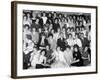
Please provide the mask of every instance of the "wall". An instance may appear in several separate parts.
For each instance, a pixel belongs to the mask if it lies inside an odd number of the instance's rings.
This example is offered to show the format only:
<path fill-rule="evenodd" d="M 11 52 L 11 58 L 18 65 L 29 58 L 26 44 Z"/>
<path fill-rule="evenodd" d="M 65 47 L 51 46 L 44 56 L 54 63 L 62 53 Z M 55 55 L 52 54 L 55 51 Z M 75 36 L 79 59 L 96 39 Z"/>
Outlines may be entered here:
<path fill-rule="evenodd" d="M 11 10 L 10 12 L 11 8 L 10 9 L 11 5 L 11 0 L 0 0 L 0 80 L 14 80 L 10 78 L 11 64 Z M 85 79 L 90 80 L 100 80 L 99 75 L 100 77 L 100 70 L 99 68 L 99 73 L 98 74 L 84 75 L 67 76 L 53 77 L 38 78 L 34 78 L 34 80 L 38 80 L 42 79 L 40 80 L 87 80 Z M 100 1 L 98 0 L 29 0 L 31 1 L 44 2 L 57 3 L 72 4 L 87 5 L 94 5 L 98 6 L 98 9 L 100 9 Z M 100 46 L 100 42 L 98 42 L 98 49 Z M 100 41 L 100 37 L 98 35 L 98 41 Z M 98 18 L 100 22 L 100 16 L 98 15 Z M 100 57 L 99 52 L 98 50 L 98 57 Z M 100 67 L 100 64 L 97 65 L 99 66 L 97 67 Z M 33 79 L 30 78 L 29 80 L 33 80 Z M 98 29 L 99 31 L 100 29 L 99 27 L 98 27 Z M 100 34 L 100 32 L 98 31 L 98 34 Z M 100 60 L 99 58 L 98 62 L 99 63 Z M 100 12 L 99 10 L 98 14 L 100 13 Z M 25 1 L 27 0 L 23 0 Z M 99 26 L 100 25 L 100 24 L 98 25 Z"/>

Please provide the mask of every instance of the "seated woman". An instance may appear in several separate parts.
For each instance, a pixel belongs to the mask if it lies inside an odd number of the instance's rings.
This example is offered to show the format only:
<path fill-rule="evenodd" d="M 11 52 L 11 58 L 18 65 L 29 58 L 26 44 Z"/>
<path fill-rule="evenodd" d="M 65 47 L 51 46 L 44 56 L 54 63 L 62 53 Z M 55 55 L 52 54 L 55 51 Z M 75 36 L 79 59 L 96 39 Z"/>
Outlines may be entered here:
<path fill-rule="evenodd" d="M 53 38 L 53 34 L 49 34 L 48 37 L 48 43 L 49 43 L 52 50 L 55 50 L 56 48 L 56 42 Z"/>
<path fill-rule="evenodd" d="M 27 35 L 26 37 L 26 41 L 23 41 L 23 69 L 28 69 L 30 66 L 30 62 L 31 64 L 30 59 L 31 55 L 33 52 L 34 42 L 33 44 L 31 35 Z"/>
<path fill-rule="evenodd" d="M 46 64 L 46 58 L 45 53 L 46 55 L 46 50 L 44 48 L 42 51 L 41 49 L 40 55 L 38 59 L 38 64 L 37 62 L 36 66 L 37 69 L 44 68 L 50 68 L 50 66 Z"/>
<path fill-rule="evenodd" d="M 46 45 L 48 44 L 48 40 L 46 38 L 45 34 L 42 34 L 37 44 L 38 49 L 45 49 Z"/>
<path fill-rule="evenodd" d="M 65 40 L 62 32 L 60 35 L 60 37 L 57 41 L 57 46 L 60 46 L 62 52 L 63 51 L 65 50 L 66 43 L 65 42 Z"/>
<path fill-rule="evenodd" d="M 67 63 L 69 67 L 71 63 L 72 63 L 73 59 L 72 51 L 70 46 L 68 45 L 67 44 L 66 49 L 64 52 L 64 56 L 66 61 L 66 65 Z"/>
<path fill-rule="evenodd" d="M 53 68 L 62 68 L 68 66 L 66 63 L 65 57 L 64 56 L 64 52 L 62 52 L 59 46 L 58 46 L 52 55 L 53 57 L 51 58 L 55 59 L 54 63 L 50 66 Z"/>
<path fill-rule="evenodd" d="M 50 65 L 53 61 L 52 59 L 52 55 L 53 51 L 50 47 L 50 45 L 46 45 L 46 56 L 45 54 L 46 58 L 46 63 Z"/>
<path fill-rule="evenodd" d="M 85 46 L 85 48 L 82 54 L 82 57 L 84 66 L 88 66 L 91 62 L 91 51 L 89 47 L 87 46 Z"/>
<path fill-rule="evenodd" d="M 83 60 L 81 54 L 79 50 L 79 46 L 78 45 L 74 45 L 73 58 L 73 62 L 72 60 L 71 66 L 83 66 Z"/>
<path fill-rule="evenodd" d="M 31 64 L 31 68 L 35 69 L 36 68 L 36 64 L 38 64 L 40 53 L 40 52 L 35 46 L 33 49 L 33 54 L 32 52 L 30 60 Z"/>

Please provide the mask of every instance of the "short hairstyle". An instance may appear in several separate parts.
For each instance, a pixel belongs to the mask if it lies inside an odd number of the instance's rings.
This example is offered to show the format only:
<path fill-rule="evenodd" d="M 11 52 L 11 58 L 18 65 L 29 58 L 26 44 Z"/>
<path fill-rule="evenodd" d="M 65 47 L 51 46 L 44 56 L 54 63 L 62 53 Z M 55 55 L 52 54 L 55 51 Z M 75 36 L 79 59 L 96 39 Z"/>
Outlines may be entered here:
<path fill-rule="evenodd" d="M 79 51 L 79 47 L 76 43 L 73 47 L 73 48 L 77 48 Z"/>
<path fill-rule="evenodd" d="M 72 48 L 68 45 L 65 47 L 70 49 Z"/>
<path fill-rule="evenodd" d="M 32 40 L 32 36 L 28 34 L 26 35 L 27 39 Z"/>
<path fill-rule="evenodd" d="M 43 55 L 46 55 L 46 49 L 43 49 L 40 51 L 40 55 L 44 50 L 45 54 Z"/>
<path fill-rule="evenodd" d="M 69 32 L 68 37 L 71 35 L 72 36 L 71 32 L 70 34 Z"/>
<path fill-rule="evenodd" d="M 24 28 L 28 27 L 29 30 L 29 25 L 27 23 L 26 25 L 25 23 Z"/>
<path fill-rule="evenodd" d="M 53 34 L 51 33 L 47 35 L 49 36 L 48 37 L 50 37 L 50 36 L 53 37 Z"/>

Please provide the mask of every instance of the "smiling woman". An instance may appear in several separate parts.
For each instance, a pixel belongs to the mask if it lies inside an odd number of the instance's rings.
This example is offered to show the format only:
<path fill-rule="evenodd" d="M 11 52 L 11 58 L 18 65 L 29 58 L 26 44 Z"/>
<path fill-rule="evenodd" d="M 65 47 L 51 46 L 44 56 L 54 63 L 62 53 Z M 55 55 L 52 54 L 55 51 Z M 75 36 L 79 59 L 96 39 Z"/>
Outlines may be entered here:
<path fill-rule="evenodd" d="M 12 78 L 33 77 L 51 76 L 64 75 L 75 74 L 96 73 L 97 71 L 97 44 L 97 36 L 94 36 L 98 34 L 96 32 L 97 30 L 97 16 L 96 11 L 97 13 L 97 7 L 95 6 L 88 6 L 74 5 L 58 4 L 44 3 L 24 2 L 18 2 L 14 1 L 13 3 L 12 1 Z M 91 32 L 94 33 L 91 37 Z"/>

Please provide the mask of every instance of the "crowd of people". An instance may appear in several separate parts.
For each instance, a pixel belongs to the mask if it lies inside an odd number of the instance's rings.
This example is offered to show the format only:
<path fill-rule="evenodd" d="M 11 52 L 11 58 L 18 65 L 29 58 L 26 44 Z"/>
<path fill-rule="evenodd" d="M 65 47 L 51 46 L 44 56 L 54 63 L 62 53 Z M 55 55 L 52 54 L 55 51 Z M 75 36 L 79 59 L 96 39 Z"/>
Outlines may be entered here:
<path fill-rule="evenodd" d="M 50 68 L 54 68 L 71 67 L 75 66 L 78 67 L 83 66 L 87 66 L 91 65 L 91 16 L 90 14 L 80 13 L 82 14 L 76 13 L 72 13 L 72 14 L 67 12 L 65 13 L 66 12 L 41 11 L 25 11 L 24 9 L 23 14 L 23 69 L 32 69 Z"/>

